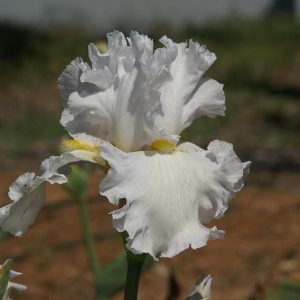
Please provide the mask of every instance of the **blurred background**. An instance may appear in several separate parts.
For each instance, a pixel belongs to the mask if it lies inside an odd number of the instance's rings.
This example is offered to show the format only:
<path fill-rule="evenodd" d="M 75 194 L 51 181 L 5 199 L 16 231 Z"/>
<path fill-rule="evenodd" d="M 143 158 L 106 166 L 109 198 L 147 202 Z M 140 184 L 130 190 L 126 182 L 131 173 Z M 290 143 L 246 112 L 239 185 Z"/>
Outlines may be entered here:
<path fill-rule="evenodd" d="M 181 299 L 191 291 L 197 279 L 210 273 L 213 277 L 213 300 L 299 300 L 300 268 L 300 98 L 300 1 L 292 0 L 212 0 L 208 1 L 190 0 L 111 0 L 64 1 L 54 0 L 0 0 L 0 173 L 1 207 L 8 202 L 6 194 L 9 186 L 19 174 L 30 170 L 38 172 L 40 163 L 46 157 L 57 154 L 60 141 L 67 134 L 59 123 L 62 108 L 56 85 L 57 78 L 68 63 L 77 56 L 87 59 L 87 45 L 91 42 L 103 41 L 107 32 L 117 29 L 127 34 L 132 29 L 151 36 L 156 42 L 164 34 L 178 42 L 192 39 L 206 45 L 219 58 L 205 75 L 224 83 L 227 103 L 226 117 L 199 119 L 181 136 L 205 148 L 212 139 L 225 140 L 234 144 L 235 150 L 242 159 L 254 162 L 245 188 L 233 201 L 224 219 L 211 223 L 227 231 L 225 240 L 210 242 L 207 247 L 194 251 L 188 250 L 171 260 L 163 259 L 143 275 L 140 290 L 140 299 Z M 25 293 L 14 295 L 15 299 L 93 299 L 92 276 L 88 267 L 80 229 L 77 208 L 69 195 L 61 187 L 49 186 L 46 206 L 24 238 L 19 239 L 0 232 L 0 262 L 9 257 L 14 258 L 14 269 L 23 273 L 19 280 L 30 288 Z M 110 211 L 114 208 L 98 196 L 99 179 L 105 175 L 96 170 L 90 180 L 89 205 L 100 261 L 107 262 L 122 250 L 121 239 L 112 229 Z M 123 299 L 121 291 L 111 299 Z"/>

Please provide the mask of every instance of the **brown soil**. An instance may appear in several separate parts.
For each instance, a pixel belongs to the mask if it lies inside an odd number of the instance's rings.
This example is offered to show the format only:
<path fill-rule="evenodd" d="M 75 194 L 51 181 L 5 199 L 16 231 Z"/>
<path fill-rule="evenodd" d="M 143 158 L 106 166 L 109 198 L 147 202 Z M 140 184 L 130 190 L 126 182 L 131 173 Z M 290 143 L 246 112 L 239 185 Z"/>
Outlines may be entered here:
<path fill-rule="evenodd" d="M 209 274 L 213 275 L 213 300 L 222 300 L 265 299 L 265 290 L 279 283 L 285 278 L 291 278 L 300 282 L 300 234 L 299 225 L 300 203 L 300 187 L 295 186 L 299 179 L 298 174 L 267 175 L 272 178 L 273 184 L 261 185 L 254 184 L 259 177 L 267 174 L 252 174 L 247 186 L 233 201 L 224 219 L 211 223 L 227 232 L 224 240 L 210 241 L 207 247 L 196 250 L 187 250 L 173 259 L 162 259 L 149 270 L 143 274 L 140 287 L 139 300 L 166 299 L 168 292 L 168 283 L 171 272 L 175 270 L 176 280 L 181 292 L 178 299 L 182 299 L 191 292 L 196 280 Z M 46 206 L 41 212 L 36 222 L 23 238 L 10 238 L 0 246 L 1 260 L 10 257 L 14 257 L 14 269 L 24 274 L 16 281 L 28 285 L 28 291 L 15 295 L 14 299 L 46 300 L 51 299 L 61 300 L 94 299 L 92 283 L 93 279 L 88 267 L 84 245 L 82 239 L 77 208 L 70 197 L 60 186 L 49 186 Z M 97 251 L 102 262 L 108 261 L 123 249 L 120 238 L 113 230 L 109 213 L 114 207 L 97 195 L 99 179 L 104 176 L 99 172 L 92 175 L 89 207 L 94 230 L 97 240 Z M 6 194 L 7 188 L 16 176 L 17 172 L 0 175 L 1 195 Z M 112 300 L 122 300 L 122 292 L 119 292 Z"/>

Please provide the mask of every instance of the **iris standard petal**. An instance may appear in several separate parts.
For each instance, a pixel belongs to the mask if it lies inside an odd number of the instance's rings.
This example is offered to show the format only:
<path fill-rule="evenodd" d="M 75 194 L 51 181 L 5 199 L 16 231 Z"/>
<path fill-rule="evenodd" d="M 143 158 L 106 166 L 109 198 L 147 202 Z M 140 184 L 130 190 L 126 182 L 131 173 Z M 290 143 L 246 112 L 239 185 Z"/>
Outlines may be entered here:
<path fill-rule="evenodd" d="M 114 91 L 112 87 L 104 91 L 82 97 L 79 93 L 72 93 L 69 97 L 68 103 L 62 114 L 60 122 L 70 134 L 70 135 L 74 137 L 80 134 L 84 134 L 99 139 L 108 139 L 108 136 L 111 131 L 113 118 L 112 117 L 112 113 L 114 109 Z"/>
<path fill-rule="evenodd" d="M 146 65 L 148 63 L 148 59 L 152 56 L 153 52 L 153 40 L 149 38 L 149 37 L 145 35 L 141 35 L 137 32 L 136 31 L 132 31 L 129 38 L 128 39 L 130 45 L 133 49 L 137 58 L 141 63 Z"/>
<path fill-rule="evenodd" d="M 85 133 L 97 138 L 108 140 L 119 148 L 125 151 L 136 151 L 157 139 L 173 140 L 196 118 L 203 115 L 211 116 L 224 115 L 225 107 L 225 99 L 222 85 L 213 80 L 200 78 L 216 59 L 215 54 L 208 51 L 206 47 L 192 41 L 178 44 L 164 36 L 161 41 L 165 47 L 159 48 L 153 52 L 153 41 L 145 35 L 141 35 L 136 32 L 131 32 L 130 36 L 126 39 L 122 32 L 114 31 L 108 35 L 108 51 L 102 54 L 94 44 L 89 44 L 89 56 L 92 63 L 91 68 L 80 59 L 74 60 L 65 70 L 59 78 L 59 87 L 66 106 L 61 119 L 62 124 L 72 136 L 79 133 Z"/>
<path fill-rule="evenodd" d="M 64 99 L 68 98 L 66 102 L 66 106 L 61 119 L 62 124 L 72 136 L 81 133 L 85 133 L 96 138 L 108 140 L 124 151 L 135 151 L 160 136 L 161 129 L 157 130 L 153 129 L 154 125 L 152 121 L 153 115 L 160 111 L 160 94 L 159 90 L 163 84 L 172 78 L 168 70 L 172 61 L 175 57 L 175 50 L 163 48 L 156 50 L 153 54 L 153 41 L 145 36 L 133 31 L 127 41 L 122 33 L 115 31 L 108 35 L 108 52 L 102 54 L 93 43 L 89 47 L 89 56 L 93 66 L 84 68 L 82 60 L 76 60 L 69 65 L 60 77 L 59 86 Z"/>
<path fill-rule="evenodd" d="M 81 86 L 80 78 L 82 74 L 85 70 L 89 69 L 89 66 L 83 62 L 84 61 L 80 58 L 76 58 L 68 65 L 59 77 L 58 80 L 58 89 L 63 100 L 64 105 L 65 107 L 70 95 L 71 94 L 76 91 L 80 91 L 80 89 L 84 87 Z"/>
<path fill-rule="evenodd" d="M 213 115 L 222 114 L 225 108 L 224 103 L 224 96 L 222 90 L 222 86 L 213 81 L 208 82 L 201 80 L 202 74 L 212 65 L 216 58 L 215 54 L 208 51 L 205 46 L 201 46 L 197 43 L 190 41 L 188 46 L 186 42 L 178 44 L 164 36 L 160 41 L 170 50 L 176 51 L 176 56 L 170 65 L 170 72 L 172 79 L 161 86 L 159 90 L 161 94 L 160 102 L 163 114 L 157 114 L 156 121 L 158 128 L 164 128 L 171 134 L 180 134 L 186 127 L 190 125 L 193 119 L 201 115 Z"/>
<path fill-rule="evenodd" d="M 224 153 L 223 157 L 215 158 L 221 153 L 216 150 L 203 150 L 195 145 L 189 144 L 180 144 L 176 150 L 170 153 L 148 152 L 141 152 L 126 153 L 122 152 L 108 143 L 102 142 L 101 151 L 103 158 L 107 160 L 111 168 L 102 183 L 100 189 L 101 193 L 108 198 L 111 203 L 118 204 L 120 199 L 126 198 L 126 205 L 113 212 L 114 226 L 118 231 L 128 231 L 127 247 L 134 253 L 148 253 L 153 256 L 172 257 L 190 246 L 194 249 L 205 246 L 209 239 L 223 238 L 224 232 L 213 228 L 209 229 L 203 225 L 213 219 L 221 216 L 227 208 L 229 201 L 235 193 L 235 184 L 241 180 L 244 175 L 244 166 L 233 152 Z M 232 169 L 228 163 L 232 163 L 233 159 L 227 158 L 235 155 L 236 162 Z M 228 182 L 227 174 L 231 174 Z"/>
<path fill-rule="evenodd" d="M 181 130 L 183 130 L 190 126 L 195 119 L 201 116 L 210 116 L 208 117 L 224 116 L 226 108 L 225 103 L 225 96 L 223 90 L 223 85 L 214 80 L 210 79 L 202 78 L 199 82 L 196 90 L 189 101 L 185 103 L 182 109 L 181 123 Z"/>

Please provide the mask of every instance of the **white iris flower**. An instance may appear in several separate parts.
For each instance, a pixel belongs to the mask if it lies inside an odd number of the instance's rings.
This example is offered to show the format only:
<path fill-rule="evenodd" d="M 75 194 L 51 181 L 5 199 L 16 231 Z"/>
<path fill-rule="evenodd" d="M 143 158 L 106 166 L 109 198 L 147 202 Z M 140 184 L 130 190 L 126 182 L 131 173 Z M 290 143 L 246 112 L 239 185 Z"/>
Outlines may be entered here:
<path fill-rule="evenodd" d="M 178 44 L 165 37 L 160 40 L 164 47 L 153 50 L 153 40 L 134 31 L 127 40 L 122 33 L 116 31 L 108 34 L 108 51 L 102 54 L 93 43 L 89 47 L 90 66 L 78 58 L 71 62 L 60 76 L 58 82 L 59 88 L 64 104 L 61 122 L 73 139 L 65 143 L 66 153 L 58 157 L 52 157 L 43 163 L 41 177 L 28 173 L 22 176 L 11 186 L 9 196 L 14 202 L 0 210 L 0 224 L 2 229 L 18 235 L 22 234 L 34 220 L 44 201 L 44 182 L 63 184 L 67 179 L 62 169 L 64 165 L 81 160 L 102 164 L 110 167 L 107 175 L 100 186 L 100 191 L 112 204 L 119 205 L 121 199 L 126 199 L 126 204 L 112 213 L 114 226 L 119 232 L 128 232 L 127 247 L 134 253 L 148 253 L 154 257 L 172 257 L 190 246 L 194 249 L 206 245 L 208 240 L 222 238 L 225 232 L 203 226 L 213 219 L 222 217 L 228 206 L 229 201 L 242 187 L 250 162 L 242 163 L 235 153 L 231 144 L 217 140 L 210 143 L 206 151 L 191 143 L 179 143 L 180 133 L 192 123 L 195 118 L 202 116 L 214 117 L 225 113 L 225 99 L 222 85 L 213 80 L 201 77 L 216 59 L 215 55 L 193 41 Z"/>

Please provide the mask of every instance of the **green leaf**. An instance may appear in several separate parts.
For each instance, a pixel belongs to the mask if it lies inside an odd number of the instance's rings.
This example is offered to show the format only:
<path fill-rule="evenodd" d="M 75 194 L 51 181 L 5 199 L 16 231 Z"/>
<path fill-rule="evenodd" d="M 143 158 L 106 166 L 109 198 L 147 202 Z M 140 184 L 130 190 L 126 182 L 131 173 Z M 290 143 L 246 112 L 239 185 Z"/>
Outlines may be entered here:
<path fill-rule="evenodd" d="M 0 299 L 2 299 L 3 298 L 9 282 L 10 276 L 10 271 L 12 267 L 12 259 L 7 259 L 4 263 L 0 268 Z"/>
<path fill-rule="evenodd" d="M 127 261 L 125 252 L 118 255 L 113 259 L 109 262 L 101 266 L 101 267 L 98 271 L 98 282 L 99 286 L 98 286 L 102 296 L 101 299 L 110 299 L 112 295 L 121 290 L 125 285 L 127 266 Z M 148 270 L 154 263 L 153 259 L 149 256 L 147 256 L 144 263 L 142 271 Z"/>
<path fill-rule="evenodd" d="M 101 266 L 98 272 L 98 279 L 99 289 L 104 299 L 109 299 L 109 295 L 110 296 L 121 289 L 122 289 L 125 283 L 126 275 L 127 262 L 125 253 L 121 253 L 109 262 Z"/>

